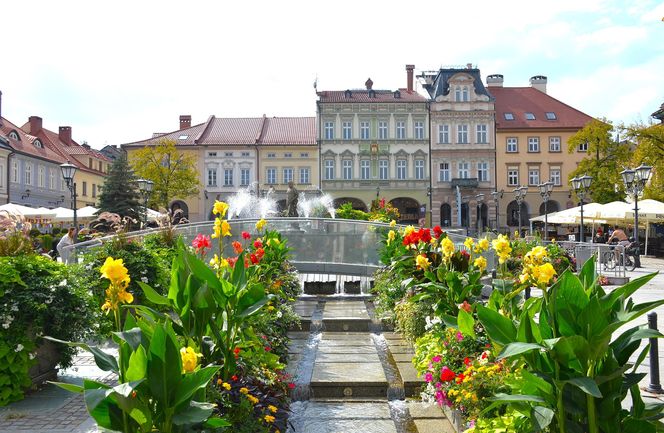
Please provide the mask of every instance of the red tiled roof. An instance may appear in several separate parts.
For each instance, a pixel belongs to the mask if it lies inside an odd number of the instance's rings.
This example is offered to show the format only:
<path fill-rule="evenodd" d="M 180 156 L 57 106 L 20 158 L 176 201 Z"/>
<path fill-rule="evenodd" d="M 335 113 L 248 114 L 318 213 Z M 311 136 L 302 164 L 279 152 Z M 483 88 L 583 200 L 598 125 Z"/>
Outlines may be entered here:
<path fill-rule="evenodd" d="M 203 123 L 181 130 L 174 131 L 169 133 L 155 134 L 148 139 L 138 141 L 124 144 L 121 146 L 136 146 L 141 147 L 149 145 L 156 145 L 162 140 L 174 140 L 177 146 L 190 146 L 195 145 L 194 141 L 204 130 L 207 123 Z M 185 138 L 179 138 L 187 136 Z"/>
<path fill-rule="evenodd" d="M 264 118 L 217 118 L 212 116 L 208 121 L 208 125 L 200 139 L 196 141 L 197 144 L 210 145 L 238 145 L 257 144 L 263 130 Z"/>
<path fill-rule="evenodd" d="M 66 162 L 67 158 L 52 149 L 42 140 L 43 148 L 36 147 L 33 143 L 37 137 L 28 134 L 20 128 L 3 117 L 0 128 L 0 133 L 7 138 L 9 144 L 16 152 L 44 159 L 59 164 Z M 9 137 L 10 131 L 16 131 L 20 139 L 21 140 L 14 140 Z"/>
<path fill-rule="evenodd" d="M 388 103 L 411 102 L 427 102 L 426 98 L 420 95 L 415 91 L 409 93 L 406 89 L 399 89 L 400 94 L 400 98 L 395 98 L 395 92 L 388 90 L 374 90 L 376 97 L 369 97 L 369 90 L 365 89 L 350 89 L 350 97 L 346 97 L 346 90 L 338 91 L 323 91 L 317 92 L 321 102 L 325 103 L 330 102 L 341 103 L 339 102 L 352 103 Z"/>
<path fill-rule="evenodd" d="M 497 130 L 505 129 L 556 128 L 565 128 L 578 129 L 583 127 L 594 118 L 532 87 L 488 87 L 489 92 L 495 97 L 496 125 Z M 546 112 L 553 112 L 557 120 L 547 120 Z M 526 120 L 525 112 L 534 113 L 535 120 Z M 515 120 L 506 120 L 504 113 L 512 113 Z"/>
<path fill-rule="evenodd" d="M 108 162 L 111 160 L 95 150 L 85 148 L 73 140 L 71 145 L 61 141 L 58 134 L 43 127 L 37 134 L 40 139 L 44 142 L 45 146 L 58 153 L 67 161 L 75 165 L 81 170 L 97 174 L 106 175 L 105 172 L 98 170 L 98 165 L 96 160 L 92 168 L 87 164 L 75 158 L 70 158 L 69 155 L 85 155 L 99 159 Z M 24 128 L 29 128 L 29 123 L 25 123 Z"/>
<path fill-rule="evenodd" d="M 266 124 L 260 140 L 260 144 L 267 145 L 314 145 L 317 143 L 316 138 L 316 117 L 274 117 L 272 118 L 266 118 Z"/>

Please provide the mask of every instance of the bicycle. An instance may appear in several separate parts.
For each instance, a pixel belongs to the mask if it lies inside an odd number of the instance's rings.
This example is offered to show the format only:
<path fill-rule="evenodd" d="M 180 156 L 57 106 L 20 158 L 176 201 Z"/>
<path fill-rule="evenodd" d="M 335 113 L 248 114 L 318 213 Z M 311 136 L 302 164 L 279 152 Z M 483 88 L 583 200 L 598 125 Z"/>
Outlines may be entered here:
<path fill-rule="evenodd" d="M 637 243 L 633 241 L 624 248 L 624 252 L 616 257 L 616 252 L 615 245 L 611 246 L 609 250 L 601 254 L 601 262 L 604 266 L 604 270 L 609 271 L 614 270 L 618 264 L 623 265 L 623 259 L 624 261 L 624 266 L 626 271 L 633 271 L 636 267 L 636 251 Z"/>

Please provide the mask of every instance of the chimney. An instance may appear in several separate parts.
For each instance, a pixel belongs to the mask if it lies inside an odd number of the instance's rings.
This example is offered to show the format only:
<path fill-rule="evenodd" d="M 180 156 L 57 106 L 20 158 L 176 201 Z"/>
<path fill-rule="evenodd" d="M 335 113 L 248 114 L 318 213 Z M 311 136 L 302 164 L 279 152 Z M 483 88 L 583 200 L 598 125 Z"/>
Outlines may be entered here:
<path fill-rule="evenodd" d="M 41 118 L 37 116 L 30 116 L 29 119 L 29 134 L 33 135 L 33 136 L 38 134 L 41 131 L 42 127 L 42 118 Z"/>
<path fill-rule="evenodd" d="M 466 68 L 469 69 L 473 69 L 473 67 L 472 63 L 467 63 Z"/>
<path fill-rule="evenodd" d="M 503 87 L 503 75 L 501 74 L 494 74 L 487 76 L 487 87 Z"/>
<path fill-rule="evenodd" d="M 414 65 L 406 65 L 407 77 L 407 89 L 408 93 L 412 93 L 413 91 L 413 81 Z"/>
<path fill-rule="evenodd" d="M 537 75 L 539 76 L 534 76 L 530 78 L 530 81 L 531 87 L 536 89 L 544 93 L 548 93 L 546 91 L 547 81 L 547 77 L 542 75 Z"/>
<path fill-rule="evenodd" d="M 191 115 L 180 115 L 179 119 L 180 121 L 180 128 L 178 129 L 182 130 L 191 127 Z"/>
<path fill-rule="evenodd" d="M 59 139 L 67 145 L 71 145 L 72 143 L 72 134 L 71 127 L 69 126 L 60 126 L 59 129 L 59 133 L 58 135 Z"/>
<path fill-rule="evenodd" d="M 372 90 L 373 82 L 369 77 L 368 79 L 365 83 L 367 90 Z"/>

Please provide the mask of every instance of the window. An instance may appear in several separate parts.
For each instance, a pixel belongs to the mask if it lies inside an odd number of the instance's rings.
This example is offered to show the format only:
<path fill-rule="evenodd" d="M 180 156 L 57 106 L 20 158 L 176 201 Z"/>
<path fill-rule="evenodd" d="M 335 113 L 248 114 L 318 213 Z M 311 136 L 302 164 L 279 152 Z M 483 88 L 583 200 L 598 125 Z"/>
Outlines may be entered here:
<path fill-rule="evenodd" d="M 455 90 L 455 101 L 460 102 L 465 102 L 469 100 L 469 91 L 467 86 L 457 86 Z"/>
<path fill-rule="evenodd" d="M 547 120 L 557 120 L 556 114 L 553 112 L 546 112 L 545 115 Z"/>
<path fill-rule="evenodd" d="M 379 159 L 379 179 L 382 180 L 387 180 L 388 178 L 388 171 L 389 161 L 385 159 L 381 159 L 380 161 Z"/>
<path fill-rule="evenodd" d="M 345 180 L 351 180 L 352 178 L 352 160 L 346 159 L 342 160 L 343 178 Z"/>
<path fill-rule="evenodd" d="M 45 176 L 44 167 L 40 166 L 38 168 L 38 187 L 40 188 L 44 188 L 45 186 Z"/>
<path fill-rule="evenodd" d="M 418 139 L 424 139 L 424 123 L 419 121 L 416 121 L 414 125 L 415 134 L 415 138 Z"/>
<path fill-rule="evenodd" d="M 479 143 L 488 143 L 488 128 L 486 124 L 479 124 L 481 125 L 476 125 L 476 142 Z"/>
<path fill-rule="evenodd" d="M 481 182 L 488 182 L 489 180 L 489 163 L 487 162 L 480 162 L 478 163 L 477 164 L 477 172 L 478 180 Z"/>
<path fill-rule="evenodd" d="M 534 114 L 535 113 L 529 112 L 525 112 L 525 116 L 526 120 L 535 120 L 536 118 Z"/>
<path fill-rule="evenodd" d="M 18 161 L 14 160 L 12 166 L 12 182 L 17 183 L 19 182 L 19 176 Z"/>
<path fill-rule="evenodd" d="M 283 171 L 283 183 L 286 184 L 293 181 L 293 169 L 291 168 L 284 168 Z"/>
<path fill-rule="evenodd" d="M 49 189 L 54 190 L 55 190 L 56 186 L 55 185 L 55 170 L 53 169 L 49 169 Z"/>
<path fill-rule="evenodd" d="M 87 196 L 87 182 L 83 181 L 82 184 L 82 194 L 83 196 Z"/>
<path fill-rule="evenodd" d="M 540 172 L 539 168 L 529 168 L 528 174 L 529 176 L 528 177 L 529 185 L 534 186 L 536 186 L 540 184 Z"/>
<path fill-rule="evenodd" d="M 310 169 L 308 168 L 300 168 L 300 184 L 309 184 L 310 182 Z"/>
<path fill-rule="evenodd" d="M 550 170 L 550 181 L 556 186 L 561 186 L 561 171 L 559 167 L 551 167 Z"/>
<path fill-rule="evenodd" d="M 539 142 L 539 137 L 529 137 L 528 140 L 528 152 L 538 152 L 540 151 Z"/>
<path fill-rule="evenodd" d="M 518 168 L 516 168 L 510 167 L 512 168 L 508 168 L 507 177 L 507 182 L 508 186 L 518 186 L 519 184 L 519 172 Z"/>
<path fill-rule="evenodd" d="M 439 181 L 442 182 L 449 182 L 450 180 L 450 165 L 448 162 L 444 162 L 439 164 Z"/>
<path fill-rule="evenodd" d="M 276 153 L 268 153 L 267 156 L 267 158 L 276 158 Z"/>
<path fill-rule="evenodd" d="M 241 156 L 244 157 L 250 157 L 250 152 L 241 152 Z"/>
<path fill-rule="evenodd" d="M 415 159 L 415 179 L 420 180 L 424 179 L 424 163 L 425 161 L 421 159 L 417 159 L 416 161 Z"/>
<path fill-rule="evenodd" d="M 588 142 L 584 142 L 579 144 L 578 149 L 579 152 L 587 152 L 588 150 Z"/>
<path fill-rule="evenodd" d="M 360 161 L 361 173 L 361 179 L 366 180 L 370 179 L 370 161 L 366 159 L 364 159 Z"/>
<path fill-rule="evenodd" d="M 242 168 L 241 170 L 240 168 L 240 185 L 243 186 L 248 186 L 250 182 L 250 169 L 246 168 Z"/>
<path fill-rule="evenodd" d="M 396 138 L 399 139 L 405 139 L 406 137 L 406 133 L 405 122 L 401 121 L 397 121 L 399 122 L 396 122 Z"/>
<path fill-rule="evenodd" d="M 97 186 L 96 184 L 92 184 L 92 197 L 95 198 L 96 198 L 97 190 Z"/>
<path fill-rule="evenodd" d="M 397 175 L 397 179 L 401 180 L 405 180 L 407 176 L 407 161 L 404 159 L 398 159 L 396 162 Z"/>
<path fill-rule="evenodd" d="M 553 137 L 549 137 L 549 151 L 552 152 L 561 152 L 561 141 L 560 137 L 556 136 L 551 136 Z"/>
<path fill-rule="evenodd" d="M 25 184 L 28 185 L 32 185 L 32 165 L 27 163 L 25 165 Z"/>
<path fill-rule="evenodd" d="M 450 142 L 449 131 L 449 125 L 439 125 L 438 128 L 438 133 L 439 137 L 438 142 L 443 144 L 447 144 Z"/>
<path fill-rule="evenodd" d="M 292 153 L 288 152 L 289 153 L 284 153 L 284 158 L 292 158 Z"/>
<path fill-rule="evenodd" d="M 329 180 L 333 180 L 335 178 L 334 174 L 335 168 L 335 161 L 330 159 L 326 160 L 325 161 L 325 179 Z"/>
<path fill-rule="evenodd" d="M 463 144 L 468 143 L 468 125 L 458 125 L 457 128 L 457 143 L 461 143 Z"/>
<path fill-rule="evenodd" d="M 334 122 L 325 122 L 324 125 L 325 139 L 329 140 L 333 140 L 334 138 Z"/>
<path fill-rule="evenodd" d="M 363 140 L 368 140 L 369 138 L 369 122 L 363 121 L 365 122 L 360 122 L 360 138 Z"/>
<path fill-rule="evenodd" d="M 225 152 L 224 155 L 226 157 L 233 157 L 233 153 L 231 152 Z"/>
<path fill-rule="evenodd" d="M 188 135 L 183 135 L 185 134 L 181 135 L 177 138 L 180 140 L 184 140 L 188 138 Z"/>
<path fill-rule="evenodd" d="M 233 169 L 224 169 L 224 186 L 233 186 Z"/>
<path fill-rule="evenodd" d="M 16 141 L 20 141 L 19 138 L 18 134 L 15 131 L 11 131 L 9 134 L 9 138 L 10 138 Z"/>
<path fill-rule="evenodd" d="M 208 152 L 208 157 L 215 157 L 217 156 L 217 152 Z"/>
<path fill-rule="evenodd" d="M 510 112 L 505 112 L 504 115 L 505 120 L 511 121 L 515 119 L 514 114 Z"/>
<path fill-rule="evenodd" d="M 346 140 L 350 140 L 352 137 L 352 123 L 349 121 L 347 121 L 342 123 L 342 131 L 343 139 Z"/>
<path fill-rule="evenodd" d="M 267 168 L 266 171 L 266 178 L 267 184 L 276 184 L 276 169 L 274 168 Z"/>
<path fill-rule="evenodd" d="M 300 152 L 300 157 L 303 158 L 307 158 L 309 157 L 309 153 L 305 152 L 301 153 Z"/>
<path fill-rule="evenodd" d="M 33 145 L 38 148 L 43 148 L 43 146 L 42 142 L 38 139 L 36 139 L 35 141 L 34 139 Z"/>
<path fill-rule="evenodd" d="M 458 165 L 458 177 L 464 179 L 469 178 L 470 167 L 470 163 L 466 162 L 459 162 Z"/>
<path fill-rule="evenodd" d="M 506 147 L 506 151 L 509 153 L 514 153 L 518 152 L 518 138 L 516 137 L 507 137 L 506 142 L 507 146 Z"/>
<path fill-rule="evenodd" d="M 89 166 L 88 164 L 89 168 L 91 168 L 92 170 L 93 166 L 93 162 L 92 158 L 89 158 Z"/>
<path fill-rule="evenodd" d="M 386 121 L 381 121 L 378 123 L 378 127 L 379 139 L 380 139 L 384 140 L 388 138 L 388 125 Z"/>
<path fill-rule="evenodd" d="M 216 187 L 217 185 L 217 170 L 213 168 L 208 168 L 207 173 L 207 186 Z"/>

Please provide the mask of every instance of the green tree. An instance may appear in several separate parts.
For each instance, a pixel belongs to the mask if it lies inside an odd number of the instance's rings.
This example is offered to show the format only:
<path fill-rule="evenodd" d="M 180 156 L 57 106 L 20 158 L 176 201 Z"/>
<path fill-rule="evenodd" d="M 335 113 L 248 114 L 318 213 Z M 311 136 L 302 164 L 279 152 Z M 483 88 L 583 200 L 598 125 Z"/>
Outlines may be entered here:
<path fill-rule="evenodd" d="M 198 194 L 200 183 L 198 179 L 198 171 L 196 167 L 196 156 L 180 153 L 175 145 L 175 141 L 163 139 L 155 146 L 147 146 L 137 151 L 132 162 L 135 173 L 139 176 L 154 182 L 153 190 L 150 200 L 151 206 L 167 208 L 173 198 L 180 198 L 184 199 Z"/>
<path fill-rule="evenodd" d="M 590 196 L 593 202 L 604 203 L 624 199 L 624 188 L 620 173 L 630 161 L 631 153 L 629 142 L 621 142 L 613 138 L 614 128 L 611 122 L 605 119 L 594 119 L 569 139 L 568 144 L 568 153 L 576 152 L 580 145 L 587 145 L 587 156 L 578 164 L 577 169 L 570 173 L 569 179 L 586 174 L 593 177 L 593 182 L 590 189 Z"/>
<path fill-rule="evenodd" d="M 113 162 L 99 197 L 99 204 L 100 212 L 110 212 L 119 214 L 122 217 L 129 217 L 138 220 L 140 219 L 141 206 L 141 202 L 139 194 L 137 190 L 136 179 L 127 160 L 126 155 L 123 154 Z"/>
<path fill-rule="evenodd" d="M 634 141 L 636 145 L 632 160 L 632 166 L 635 167 L 644 164 L 649 165 L 653 167 L 653 172 L 650 183 L 646 186 L 643 197 L 657 200 L 664 201 L 664 124 L 635 124 L 623 128 L 627 137 Z"/>

